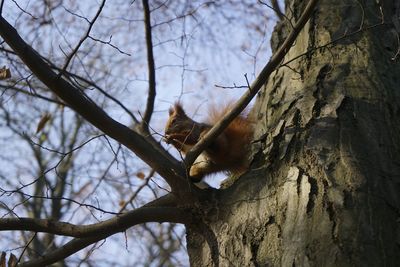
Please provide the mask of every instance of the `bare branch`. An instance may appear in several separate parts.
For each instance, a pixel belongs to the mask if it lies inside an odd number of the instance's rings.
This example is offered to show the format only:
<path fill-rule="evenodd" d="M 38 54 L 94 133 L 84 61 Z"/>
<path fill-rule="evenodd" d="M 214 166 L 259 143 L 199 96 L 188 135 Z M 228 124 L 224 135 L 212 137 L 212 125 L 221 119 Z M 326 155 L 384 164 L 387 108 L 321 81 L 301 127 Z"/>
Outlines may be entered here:
<path fill-rule="evenodd" d="M 88 38 L 94 41 L 99 42 L 103 44 L 108 45 L 116 50 L 120 53 L 128 56 L 131 56 L 131 54 L 123 51 L 115 45 L 114 46 L 111 42 L 112 38 L 112 34 L 109 38 L 109 41 L 104 41 L 96 38 L 89 35 Z"/>
<path fill-rule="evenodd" d="M 104 234 L 103 235 L 99 235 L 87 238 L 80 238 L 74 239 L 70 241 L 65 245 L 57 249 L 56 249 L 49 253 L 42 256 L 41 258 L 23 263 L 21 263 L 17 266 L 22 267 L 38 267 L 47 266 L 60 260 L 64 259 L 82 249 L 109 236 Z"/>
<path fill-rule="evenodd" d="M 92 20 L 91 22 L 90 20 L 89 26 L 85 34 L 81 39 L 77 45 L 71 53 L 67 58 L 62 70 L 61 74 L 66 70 L 69 64 L 73 57 L 77 52 L 83 43 L 89 36 L 91 30 L 95 22 L 99 16 L 102 11 L 105 4 L 106 0 L 103 0 L 96 14 Z"/>
<path fill-rule="evenodd" d="M 276 13 L 278 17 L 282 20 L 284 18 L 284 14 L 282 13 L 281 9 L 277 0 L 271 0 L 271 3 L 273 7 L 273 9 Z"/>
<path fill-rule="evenodd" d="M 277 0 L 270 0 L 271 4 L 271 5 L 268 4 L 260 0 L 259 0 L 259 4 L 260 3 L 268 7 L 274 11 L 280 20 L 284 20 L 282 19 L 286 17 L 285 16 L 282 12 L 280 8 L 279 4 Z"/>
<path fill-rule="evenodd" d="M 319 0 L 310 0 L 307 5 L 303 13 L 284 42 L 271 58 L 267 65 L 262 70 L 256 79 L 251 85 L 249 89 L 237 102 L 230 112 L 224 115 L 222 119 L 211 128 L 207 133 L 187 154 L 185 160 L 186 166 L 190 166 L 200 154 L 230 123 L 233 119 L 239 115 L 266 82 L 267 82 L 270 75 L 279 65 L 282 61 L 284 57 L 290 49 L 293 43 L 304 26 L 310 17 L 318 1 Z"/>
<path fill-rule="evenodd" d="M 37 234 L 36 232 L 35 232 L 30 239 L 26 244 L 17 261 L 17 265 L 20 262 L 25 252 L 29 246 L 35 238 Z"/>
<path fill-rule="evenodd" d="M 18 8 L 19 9 L 24 13 L 30 16 L 34 19 L 37 19 L 37 17 L 35 17 L 35 16 L 24 9 L 16 2 L 18 1 L 12 0 L 11 0 Z"/>
<path fill-rule="evenodd" d="M 63 106 L 67 105 L 66 104 L 62 102 L 57 100 L 58 99 L 53 99 L 43 95 L 36 93 L 38 92 L 33 92 L 27 91 L 21 88 L 19 88 L 15 86 L 9 86 L 1 84 L 0 83 L 0 88 L 4 88 L 4 90 L 10 90 L 14 91 L 40 99 L 44 100 L 51 103 L 57 104 Z"/>
<path fill-rule="evenodd" d="M 153 171 L 155 170 L 151 170 L 150 172 L 144 180 L 146 181 L 140 186 L 135 191 L 127 201 L 121 206 L 120 211 L 121 212 L 123 212 L 125 210 L 129 203 L 131 203 L 136 197 L 143 188 L 148 185 L 148 184 L 150 180 L 153 176 L 155 172 Z"/>
<path fill-rule="evenodd" d="M 152 30 L 150 16 L 150 12 L 148 0 L 143 0 L 144 13 L 145 33 L 146 37 L 147 57 L 148 68 L 149 82 L 148 95 L 145 113 L 143 114 L 142 128 L 148 133 L 148 127 L 154 108 L 154 104 L 156 93 L 156 78 L 154 58 L 153 52 L 152 35 Z"/>
<path fill-rule="evenodd" d="M 19 266 L 46 266 L 65 258 L 88 246 L 119 232 L 122 232 L 135 225 L 146 222 L 169 222 L 186 223 L 190 221 L 190 215 L 180 209 L 172 206 L 175 204 L 175 197 L 171 194 L 160 198 L 140 208 L 103 222 L 97 224 L 85 226 L 74 226 L 80 228 L 81 228 L 80 235 L 85 237 L 73 239 L 63 246 L 49 253 L 44 255 L 39 259 L 20 264 Z M 66 223 L 57 223 L 61 225 Z M 68 225 L 68 227 L 73 225 Z"/>
<path fill-rule="evenodd" d="M 108 220 L 98 223 L 87 225 L 77 225 L 65 222 L 61 222 L 49 219 L 19 218 L 6 218 L 0 219 L 0 231 L 11 231 L 15 230 L 39 232 L 44 232 L 54 234 L 79 238 L 91 237 L 100 234 L 106 234 L 109 236 L 118 232 L 122 232 L 129 228 L 138 224 L 149 222 L 160 222 L 187 223 L 190 217 L 181 209 L 173 206 L 175 200 L 172 195 L 168 195 L 153 201 L 147 205 L 129 212 L 123 213 Z"/>

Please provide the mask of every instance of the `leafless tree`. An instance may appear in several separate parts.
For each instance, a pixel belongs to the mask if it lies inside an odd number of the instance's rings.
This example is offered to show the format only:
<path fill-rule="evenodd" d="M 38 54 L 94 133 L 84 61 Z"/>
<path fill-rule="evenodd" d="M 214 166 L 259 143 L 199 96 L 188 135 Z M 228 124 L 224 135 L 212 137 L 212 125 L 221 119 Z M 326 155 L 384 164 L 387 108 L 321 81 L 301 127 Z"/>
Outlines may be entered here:
<path fill-rule="evenodd" d="M 11 267 L 16 261 L 21 266 L 69 265 L 172 266 L 187 264 L 182 252 L 183 234 L 187 234 L 187 251 L 192 266 L 333 266 L 396 265 L 400 254 L 397 237 L 399 212 L 399 143 L 398 71 L 400 6 L 396 1 L 286 1 L 284 13 L 277 1 L 133 1 L 128 4 L 124 1 L 79 4 L 61 1 L 38 1 L 24 6 L 17 1 L 1 1 L 0 34 L 4 41 L 1 48 L 5 66 L 2 84 L 1 113 L 2 140 L 6 153 L 2 153 L 1 184 L 1 209 L 0 230 L 6 231 L 10 241 L 5 251 L 13 253 Z M 220 190 L 210 188 L 201 190 L 191 183 L 187 171 L 198 156 L 251 101 L 258 94 L 251 114 L 256 118 L 251 167 L 245 175 L 228 180 Z M 173 157 L 161 141 L 167 106 L 176 100 L 194 99 L 208 94 L 204 89 L 212 80 L 222 92 L 243 90 L 243 94 L 228 113 L 183 157 Z M 235 68 L 226 61 L 228 53 L 233 64 L 244 55 L 253 67 L 250 75 L 242 73 L 240 81 L 220 81 L 202 67 L 204 61 L 217 70 Z M 271 38 L 272 57 L 268 60 L 261 58 L 273 14 L 278 22 Z M 136 251 L 124 260 L 120 253 L 131 249 Z"/>

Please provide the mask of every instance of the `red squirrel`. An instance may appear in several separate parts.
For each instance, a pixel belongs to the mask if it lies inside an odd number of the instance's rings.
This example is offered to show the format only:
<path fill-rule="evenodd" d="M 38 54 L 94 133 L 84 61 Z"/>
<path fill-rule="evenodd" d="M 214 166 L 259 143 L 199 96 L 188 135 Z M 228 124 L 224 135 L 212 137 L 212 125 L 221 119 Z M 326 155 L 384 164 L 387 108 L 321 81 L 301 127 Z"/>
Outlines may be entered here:
<path fill-rule="evenodd" d="M 225 171 L 237 175 L 243 173 L 248 169 L 249 163 L 248 157 L 251 139 L 253 134 L 253 123 L 245 116 L 239 114 L 229 125 L 198 157 L 190 168 L 189 173 L 190 177 L 193 182 L 200 182 L 205 175 Z M 169 118 L 166 124 L 164 140 L 169 144 L 171 144 L 179 151 L 185 154 L 211 129 L 212 125 L 218 121 L 229 110 L 229 106 L 220 111 L 214 109 L 210 111 L 209 122 L 205 123 L 200 123 L 193 120 L 187 116 L 181 104 L 177 103 L 169 109 Z"/>

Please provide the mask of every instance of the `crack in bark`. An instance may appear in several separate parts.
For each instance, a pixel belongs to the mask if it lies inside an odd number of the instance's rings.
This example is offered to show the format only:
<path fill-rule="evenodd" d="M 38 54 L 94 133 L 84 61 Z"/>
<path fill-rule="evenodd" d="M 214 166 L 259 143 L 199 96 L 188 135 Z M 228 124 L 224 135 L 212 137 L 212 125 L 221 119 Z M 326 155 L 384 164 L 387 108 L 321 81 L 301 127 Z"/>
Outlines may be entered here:
<path fill-rule="evenodd" d="M 278 89 L 279 89 L 283 80 L 283 76 L 281 75 L 274 75 L 273 79 L 273 83 L 274 85 L 271 90 L 269 94 L 270 98 L 269 99 L 269 103 L 268 103 L 270 107 L 274 107 L 276 104 L 272 103 L 275 102 L 274 99 L 274 98 L 277 93 Z M 278 102 L 279 104 L 279 101 Z"/>
<path fill-rule="evenodd" d="M 332 223 L 331 234 L 332 239 L 335 243 L 337 241 L 337 237 L 335 233 L 336 232 L 337 222 L 337 215 L 333 204 L 335 204 L 333 202 L 329 201 L 327 191 L 328 185 L 326 181 L 323 181 L 323 203 L 326 209 L 329 219 Z"/>
<path fill-rule="evenodd" d="M 306 209 L 306 213 L 309 214 L 310 214 L 313 209 L 315 205 L 315 201 L 317 197 L 318 193 L 318 184 L 316 179 L 311 177 L 312 176 L 306 176 L 308 177 L 308 181 L 310 185 L 310 188 L 309 197 Z"/>
<path fill-rule="evenodd" d="M 313 117 L 313 119 L 318 118 L 320 115 L 322 107 L 327 104 L 326 101 L 325 97 L 322 95 L 322 91 L 324 87 L 324 83 L 325 79 L 328 74 L 332 69 L 332 66 L 329 64 L 325 64 L 320 70 L 317 76 L 316 81 L 316 89 L 313 94 L 313 95 L 316 100 L 312 111 Z"/>
<path fill-rule="evenodd" d="M 256 242 L 252 242 L 250 248 L 252 256 L 250 260 L 251 261 L 252 261 L 255 267 L 259 267 L 260 265 L 257 260 L 257 256 L 260 243 L 262 241 L 261 239 L 259 243 L 258 241 Z"/>
<path fill-rule="evenodd" d="M 216 236 L 210 227 L 205 224 L 206 223 L 201 223 L 201 230 L 203 230 L 203 234 L 210 249 L 210 250 L 212 261 L 214 264 L 214 266 L 218 267 L 219 265 L 219 257 L 220 253 L 218 243 Z"/>
<path fill-rule="evenodd" d="M 279 132 L 276 136 L 272 138 L 271 144 L 272 148 L 271 148 L 266 160 L 267 162 L 271 162 L 271 165 L 274 161 L 271 159 L 277 159 L 280 153 L 280 145 L 281 143 L 284 139 L 284 135 L 285 121 L 283 121 L 283 123 L 280 127 Z"/>
<path fill-rule="evenodd" d="M 352 209 L 354 204 L 353 201 L 352 193 L 351 192 L 347 190 L 343 190 L 344 201 L 343 202 L 343 207 L 348 209 Z"/>
<path fill-rule="evenodd" d="M 301 190 L 302 176 L 304 175 L 304 171 L 299 167 L 297 167 L 299 171 L 298 176 L 296 180 L 296 185 L 297 195 L 299 199 L 301 196 Z"/>
<path fill-rule="evenodd" d="M 251 257 L 250 261 L 253 262 L 254 266 L 256 267 L 265 266 L 265 264 L 261 261 L 260 263 L 258 259 L 257 259 L 260 246 L 264 240 L 266 234 L 264 233 L 268 231 L 268 227 L 276 223 L 276 219 L 274 215 L 270 215 L 267 221 L 262 229 L 265 229 L 265 232 L 259 233 L 256 236 L 250 243 L 250 249 L 252 257 Z M 245 243 L 245 239 L 244 242 L 242 243 Z"/>
<path fill-rule="evenodd" d="M 305 170 L 298 166 L 299 172 L 299 177 L 303 177 L 303 176 L 307 177 L 308 182 L 310 185 L 310 191 L 308 195 L 308 201 L 306 207 L 306 213 L 309 215 L 313 209 L 315 205 L 315 201 L 317 197 L 319 191 L 318 184 L 317 180 L 314 178 L 310 176 L 312 175 L 307 174 Z M 300 196 L 301 190 L 301 185 L 302 179 L 297 179 L 297 192 L 298 196 Z"/>

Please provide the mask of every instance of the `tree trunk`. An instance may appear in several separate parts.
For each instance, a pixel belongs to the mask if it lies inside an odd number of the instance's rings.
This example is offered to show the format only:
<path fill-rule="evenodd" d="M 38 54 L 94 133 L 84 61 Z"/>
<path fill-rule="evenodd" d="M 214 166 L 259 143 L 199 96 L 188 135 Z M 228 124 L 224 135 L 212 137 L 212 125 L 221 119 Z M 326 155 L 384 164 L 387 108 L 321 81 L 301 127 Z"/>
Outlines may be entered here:
<path fill-rule="evenodd" d="M 280 68 L 270 78 L 265 88 L 261 91 L 253 110 L 257 122 L 254 146 L 254 160 L 249 172 L 224 190 L 209 190 L 207 199 L 198 210 L 198 223 L 187 227 L 188 250 L 192 266 L 395 266 L 400 264 L 400 68 L 397 52 L 400 45 L 395 25 L 400 25 L 398 0 L 385 1 L 384 6 L 380 6 L 375 0 L 357 1 L 351 0 L 326 0 L 320 2 L 312 18 L 307 24 L 286 57 L 284 63 L 300 55 L 304 55 Z M 297 19 L 307 1 L 287 1 L 287 17 Z M 273 48 L 281 41 L 290 26 L 285 22 L 276 28 L 272 42 Z"/>

